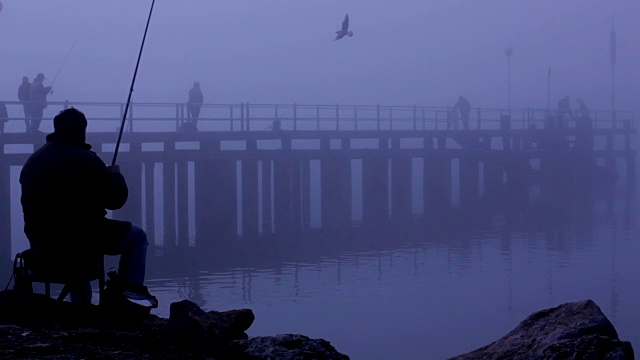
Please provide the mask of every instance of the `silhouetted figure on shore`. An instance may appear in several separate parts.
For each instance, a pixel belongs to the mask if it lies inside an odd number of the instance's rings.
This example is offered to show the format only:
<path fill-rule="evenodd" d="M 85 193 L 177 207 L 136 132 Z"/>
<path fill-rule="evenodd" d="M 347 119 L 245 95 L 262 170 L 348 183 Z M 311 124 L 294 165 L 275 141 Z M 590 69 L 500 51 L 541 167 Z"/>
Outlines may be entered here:
<path fill-rule="evenodd" d="M 566 128 L 567 122 L 572 116 L 570 106 L 570 101 L 569 96 L 565 96 L 565 97 L 559 100 L 558 104 L 557 113 L 556 117 L 558 122 L 558 128 Z"/>
<path fill-rule="evenodd" d="M 464 129 L 467 130 L 469 129 L 469 121 L 471 109 L 471 105 L 469 101 L 464 96 L 459 96 L 459 97 L 456 103 L 453 107 L 454 111 L 459 111 L 459 117 L 462 122 Z M 457 125 L 456 128 L 457 130 Z"/>
<path fill-rule="evenodd" d="M 5 123 L 9 121 L 8 111 L 5 103 L 1 102 L 0 103 L 0 133 L 4 133 L 4 131 Z"/>
<path fill-rule="evenodd" d="M 196 81 L 193 86 L 189 91 L 188 96 L 187 109 L 188 107 L 189 128 L 193 131 L 197 131 L 197 121 L 199 117 L 201 108 L 204 101 L 203 95 L 202 91 L 200 87 L 200 83 Z"/>
<path fill-rule="evenodd" d="M 22 190 L 21 201 L 24 218 L 24 230 L 32 249 L 55 259 L 95 259 L 103 254 L 120 255 L 119 276 L 126 291 L 136 294 L 148 294 L 144 282 L 148 242 L 145 231 L 129 222 L 108 219 L 106 209 L 113 210 L 119 209 L 126 203 L 128 196 L 127 184 L 117 165 L 107 166 L 85 141 L 87 121 L 83 113 L 72 107 L 60 112 L 53 120 L 54 132 L 46 136 L 47 142 L 29 157 L 19 175 Z M 71 290 L 72 302 L 86 303 L 91 301 L 91 283 L 75 283 Z"/>
<path fill-rule="evenodd" d="M 24 131 L 29 132 L 30 127 L 30 114 L 31 102 L 30 104 L 31 98 L 31 84 L 27 76 L 23 76 L 21 84 L 18 89 L 18 98 L 22 103 L 24 114 L 25 124 L 26 126 Z"/>
<path fill-rule="evenodd" d="M 31 86 L 30 91 L 30 96 L 31 106 L 29 107 L 29 111 L 31 119 L 31 123 L 27 131 L 33 133 L 40 133 L 39 127 L 43 117 L 43 113 L 47 106 L 47 96 L 52 90 L 52 86 L 44 87 L 43 82 L 46 78 L 43 73 L 38 73 Z"/>

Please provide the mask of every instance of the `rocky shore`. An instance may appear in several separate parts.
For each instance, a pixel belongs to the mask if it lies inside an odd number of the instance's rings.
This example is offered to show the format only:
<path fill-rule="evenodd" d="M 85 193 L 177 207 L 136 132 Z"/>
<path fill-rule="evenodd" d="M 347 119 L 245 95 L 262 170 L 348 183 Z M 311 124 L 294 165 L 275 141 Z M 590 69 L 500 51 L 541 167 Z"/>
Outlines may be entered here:
<path fill-rule="evenodd" d="M 248 337 L 246 331 L 256 318 L 250 308 L 221 312 L 203 310 L 194 303 L 186 300 L 171 304 L 169 320 L 150 315 L 138 308 L 111 309 L 92 305 L 84 307 L 68 303 L 58 302 L 41 295 L 22 295 L 9 291 L 0 292 L 0 358 L 5 359 L 252 359 L 297 359 L 348 360 L 349 356 L 339 353 L 328 341 L 295 334 L 284 334 L 272 336 Z M 585 300 L 566 304 L 533 313 L 501 339 L 471 352 L 451 358 L 450 360 L 517 360 L 521 359 L 560 360 L 570 359 L 593 360 L 634 360 L 634 353 L 630 342 L 620 340 L 614 327 L 593 301 Z"/>
<path fill-rule="evenodd" d="M 39 294 L 25 295 L 9 291 L 0 292 L 0 358 L 5 359 L 203 359 L 211 360 L 232 359 L 246 360 L 267 359 L 306 359 L 349 360 L 348 356 L 340 353 L 326 340 L 314 339 L 298 334 L 284 334 L 272 336 L 248 337 L 245 332 L 256 318 L 250 308 L 223 312 L 205 311 L 192 302 L 185 300 L 170 305 L 170 319 L 149 315 L 137 308 L 106 309 L 93 305 L 81 306 L 65 302 L 59 302 Z"/>

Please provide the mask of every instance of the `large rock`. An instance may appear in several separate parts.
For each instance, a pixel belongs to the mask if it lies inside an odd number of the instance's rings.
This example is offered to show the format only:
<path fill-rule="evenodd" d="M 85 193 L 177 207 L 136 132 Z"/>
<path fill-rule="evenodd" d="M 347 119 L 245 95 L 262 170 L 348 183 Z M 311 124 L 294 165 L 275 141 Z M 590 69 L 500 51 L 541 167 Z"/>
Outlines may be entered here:
<path fill-rule="evenodd" d="M 249 338 L 245 332 L 251 325 L 255 319 L 253 312 L 249 309 L 232 310 L 225 312 L 210 311 L 206 312 L 196 304 L 188 300 L 184 300 L 171 304 L 168 328 L 169 333 L 179 337 L 198 338 L 206 338 L 212 340 L 240 340 Z"/>
<path fill-rule="evenodd" d="M 253 337 L 247 340 L 237 341 L 237 345 L 242 348 L 243 352 L 259 359 L 269 360 L 273 359 L 284 360 L 304 360 L 308 359 L 321 360 L 349 360 L 349 357 L 338 352 L 328 341 L 321 339 L 312 339 L 303 335 L 291 334 L 280 334 L 282 335 L 271 336 Z"/>
<path fill-rule="evenodd" d="M 559 306 L 534 313 L 521 322 L 516 328 L 500 339 L 488 345 L 471 352 L 450 359 L 453 360 L 477 360 L 481 359 L 502 360 L 517 360 L 521 359 L 534 360 L 568 360 L 572 359 L 591 360 L 629 360 L 634 359 L 634 354 L 631 344 L 626 341 L 620 341 L 613 325 L 591 299 L 582 301 L 563 304 Z"/>

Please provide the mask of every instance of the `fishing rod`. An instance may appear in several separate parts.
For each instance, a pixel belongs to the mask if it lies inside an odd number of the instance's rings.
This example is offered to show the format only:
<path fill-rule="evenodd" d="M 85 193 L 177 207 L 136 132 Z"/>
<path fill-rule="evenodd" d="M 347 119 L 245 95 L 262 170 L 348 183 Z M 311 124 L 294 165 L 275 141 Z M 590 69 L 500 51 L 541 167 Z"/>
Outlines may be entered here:
<path fill-rule="evenodd" d="M 63 61 L 55 75 L 52 81 L 50 86 L 52 87 L 61 71 L 68 59 L 77 42 L 77 39 L 76 39 L 67 53 Z M 51 94 L 53 94 L 53 90 L 52 89 Z"/>
<path fill-rule="evenodd" d="M 156 0 L 152 0 L 152 2 L 147 21 L 142 41 L 137 60 L 135 68 L 127 101 L 125 107 L 124 112 L 114 153 L 111 165 L 115 165 L 120 144 L 122 136 L 131 99 L 136 78 L 145 42 L 147 33 L 153 10 L 153 8 Z"/>

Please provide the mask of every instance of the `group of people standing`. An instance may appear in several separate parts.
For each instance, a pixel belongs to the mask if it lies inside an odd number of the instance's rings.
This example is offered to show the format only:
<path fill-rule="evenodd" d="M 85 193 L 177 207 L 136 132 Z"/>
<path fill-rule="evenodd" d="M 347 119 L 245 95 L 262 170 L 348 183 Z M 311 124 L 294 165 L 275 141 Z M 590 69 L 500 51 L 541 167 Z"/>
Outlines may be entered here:
<path fill-rule="evenodd" d="M 47 107 L 47 97 L 52 91 L 52 86 L 44 86 L 45 75 L 42 73 L 38 73 L 31 83 L 27 76 L 23 76 L 22 83 L 18 89 L 18 99 L 22 102 L 27 133 L 40 133 L 39 127 L 42 120 L 44 111 Z"/>
<path fill-rule="evenodd" d="M 44 111 L 47 107 L 47 96 L 52 93 L 52 86 L 44 86 L 45 75 L 42 73 L 38 73 L 31 83 L 27 76 L 23 76 L 21 84 L 18 89 L 18 100 L 22 103 L 26 128 L 26 133 L 40 133 L 39 128 L 43 118 Z M 196 81 L 188 93 L 187 109 L 188 111 L 188 120 L 183 126 L 183 131 L 197 131 L 197 121 L 200 115 L 200 110 L 204 101 L 203 93 L 200 87 L 200 83 Z M 4 122 L 8 121 L 8 116 L 6 113 L 6 105 L 2 104 L 0 107 L 0 131 L 4 130 Z"/>

